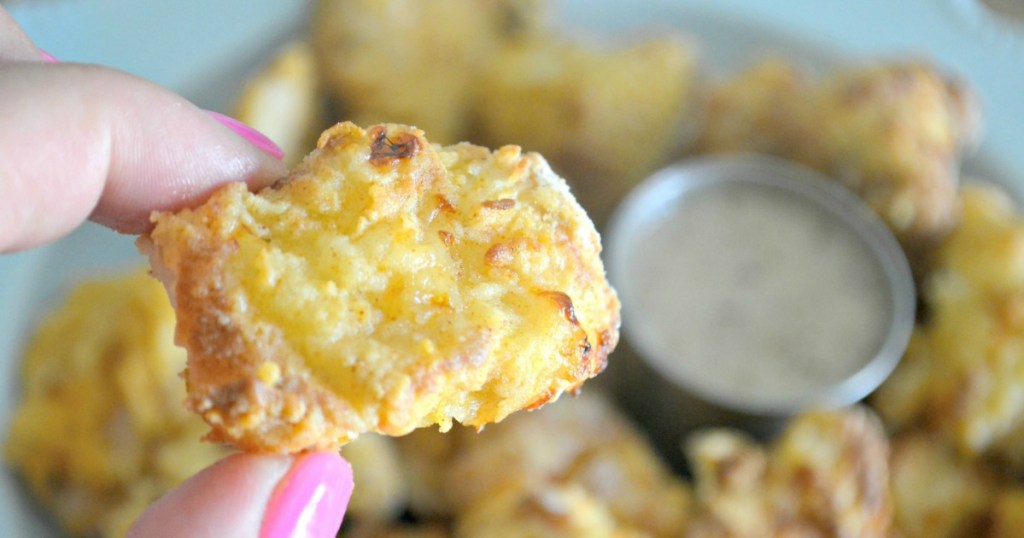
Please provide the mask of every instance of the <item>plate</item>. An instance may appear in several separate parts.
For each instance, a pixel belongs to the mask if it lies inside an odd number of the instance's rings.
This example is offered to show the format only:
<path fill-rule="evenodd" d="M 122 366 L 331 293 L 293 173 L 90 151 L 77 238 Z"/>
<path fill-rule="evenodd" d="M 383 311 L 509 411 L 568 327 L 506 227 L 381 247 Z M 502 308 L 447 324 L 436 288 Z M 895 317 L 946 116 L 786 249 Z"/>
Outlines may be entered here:
<path fill-rule="evenodd" d="M 637 36 L 642 31 L 680 29 L 697 37 L 707 64 L 713 72 L 734 71 L 761 54 L 776 52 L 820 70 L 861 57 L 928 56 L 977 85 L 987 110 L 988 132 L 979 152 L 966 164 L 968 172 L 1009 186 L 1019 197 L 1024 191 L 1024 153 L 1013 149 L 1024 136 L 1024 73 L 1018 61 L 1024 53 L 1024 26 L 994 20 L 960 4 L 971 0 L 906 0 L 895 5 L 887 0 L 864 0 L 860 2 L 797 0 L 783 4 L 770 0 L 720 0 L 712 4 L 679 0 L 614 1 L 568 0 L 561 3 L 560 15 L 567 26 L 602 36 Z M 302 24 L 304 2 L 293 0 L 285 2 L 232 0 L 213 4 L 196 0 L 176 1 L 176 8 L 159 9 L 133 0 L 85 0 L 77 2 L 11 3 L 7 8 L 42 48 L 67 61 L 96 61 L 134 72 L 175 89 L 207 108 L 222 109 L 230 102 L 243 77 Z M 17 394 L 17 369 L 21 348 L 43 313 L 54 306 L 67 289 L 83 279 L 143 264 L 130 238 L 91 224 L 85 224 L 66 238 L 46 247 L 0 258 L 0 431 L 6 432 Z M 16 478 L 7 471 L 0 475 L 0 536 L 56 536 L 60 533 L 22 492 Z M 175 28 L 188 28 L 189 40 L 182 40 Z"/>

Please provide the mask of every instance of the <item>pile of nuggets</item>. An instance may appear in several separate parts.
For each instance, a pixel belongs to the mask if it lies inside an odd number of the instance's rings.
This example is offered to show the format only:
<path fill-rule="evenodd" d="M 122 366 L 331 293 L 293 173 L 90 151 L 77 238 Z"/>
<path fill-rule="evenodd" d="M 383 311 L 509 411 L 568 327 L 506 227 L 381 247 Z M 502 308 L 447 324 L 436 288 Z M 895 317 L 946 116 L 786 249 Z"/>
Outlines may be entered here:
<path fill-rule="evenodd" d="M 673 473 L 640 432 L 598 391 L 590 391 L 532 412 L 516 414 L 479 432 L 465 427 L 445 433 L 423 428 L 399 439 L 366 433 L 341 449 L 354 467 L 356 486 L 343 534 L 362 537 L 435 536 L 692 536 L 747 535 L 753 529 L 815 528 L 830 521 L 857 537 L 885 527 L 891 518 L 885 461 L 887 446 L 881 425 L 865 408 L 813 413 L 797 419 L 771 448 L 762 448 L 734 431 L 706 432 L 694 437 L 688 449 L 697 478 L 693 486 Z M 25 394 L 6 444 L 6 460 L 22 474 L 31 490 L 75 536 L 121 536 L 148 504 L 185 478 L 229 453 L 224 447 L 199 441 L 206 424 L 182 408 L 184 351 L 173 345 L 174 313 L 160 284 L 141 271 L 83 284 L 44 322 L 27 352 L 22 378 Z M 112 390 L 95 390 L 113 382 Z"/>
<path fill-rule="evenodd" d="M 798 415 L 770 445 L 726 429 L 695 432 L 682 446 L 691 476 L 678 476 L 609 399 L 595 390 L 489 426 L 480 433 L 459 427 L 445 434 L 423 428 L 398 439 L 366 434 L 342 448 L 355 469 L 357 486 L 343 534 L 366 537 L 501 536 L 899 536 L 903 537 L 1020 536 L 1024 521 L 1024 274 L 1024 218 L 1006 192 L 980 181 L 961 181 L 960 164 L 980 138 L 980 109 L 970 88 L 921 59 L 844 67 L 822 75 L 783 58 L 769 58 L 718 80 L 704 77 L 697 46 L 685 36 L 669 35 L 612 48 L 573 41 L 556 30 L 539 0 L 440 0 L 427 4 L 410 0 L 319 0 L 309 41 L 291 44 L 246 87 L 235 113 L 276 140 L 294 163 L 334 114 L 365 125 L 387 120 L 417 125 L 438 142 L 468 140 L 493 146 L 514 143 L 546 155 L 599 225 L 634 183 L 676 156 L 749 151 L 779 156 L 821 170 L 859 194 L 892 229 L 909 255 L 921 288 L 921 315 L 906 356 L 891 378 L 862 406 Z M 45 322 L 25 355 L 25 396 L 6 444 L 7 460 L 73 535 L 119 536 L 147 502 L 225 452 L 198 440 L 204 425 L 181 409 L 183 352 L 171 346 L 174 317 L 158 284 L 137 273 L 118 280 L 86 284 Z M 101 379 L 116 390 L 95 391 Z M 55 439 L 53 423 L 67 435 Z"/>

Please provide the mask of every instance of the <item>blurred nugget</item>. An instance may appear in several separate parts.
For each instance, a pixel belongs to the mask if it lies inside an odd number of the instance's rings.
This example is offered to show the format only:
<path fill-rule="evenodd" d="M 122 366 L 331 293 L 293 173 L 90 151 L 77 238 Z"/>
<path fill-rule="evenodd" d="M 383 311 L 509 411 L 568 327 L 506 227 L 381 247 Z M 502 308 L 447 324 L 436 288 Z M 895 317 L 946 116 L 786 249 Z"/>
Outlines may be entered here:
<path fill-rule="evenodd" d="M 805 72 L 786 59 L 770 57 L 714 85 L 707 98 L 703 128 L 694 148 L 699 153 L 733 152 L 747 151 L 797 158 L 805 148 L 807 135 L 807 101 L 813 86 Z"/>
<path fill-rule="evenodd" d="M 945 76 L 933 65 L 920 61 L 894 62 L 841 69 L 820 79 L 814 79 L 794 64 L 772 57 L 716 85 L 711 92 L 706 122 L 696 146 L 702 152 L 753 151 L 776 155 L 809 165 L 845 184 L 882 217 L 914 259 L 933 246 L 952 229 L 957 217 L 957 190 L 962 156 L 977 144 L 980 133 L 980 107 L 972 90 L 960 81 Z"/>
<path fill-rule="evenodd" d="M 894 439 L 891 460 L 891 486 L 894 502 L 895 527 L 907 537 L 963 537 L 984 535 L 985 524 L 996 495 L 996 481 L 980 464 L 960 458 L 952 448 L 940 438 L 920 432 L 899 435 Z"/>
<path fill-rule="evenodd" d="M 529 32 L 544 21 L 542 2 L 530 0 L 318 0 L 312 19 L 312 37 L 327 86 L 339 108 L 355 123 L 364 125 L 386 122 L 404 123 L 421 128 L 438 142 L 451 143 L 466 139 L 469 127 L 468 104 L 472 98 L 478 70 L 486 63 L 503 40 L 510 36 Z"/>
<path fill-rule="evenodd" d="M 411 510 L 416 516 L 453 518 L 458 536 L 505 536 L 516 530 L 518 521 L 538 536 L 597 536 L 606 535 L 667 537 L 680 536 L 689 520 L 692 501 L 689 489 L 682 479 L 673 475 L 639 431 L 604 398 L 595 393 L 585 393 L 529 414 L 518 414 L 479 433 L 463 430 L 444 435 L 424 430 L 397 440 L 413 492 Z"/>
<path fill-rule="evenodd" d="M 139 244 L 151 254 L 155 271 L 165 279 L 178 315 L 177 338 L 189 352 L 187 404 L 213 427 L 209 439 L 256 451 L 286 452 L 339 446 L 367 431 L 399 436 L 431 423 L 449 429 L 453 420 L 476 427 L 501 420 L 516 410 L 538 408 L 600 372 L 618 339 L 619 304 L 603 273 L 598 234 L 565 185 L 540 156 L 509 145 L 494 152 L 474 145 L 432 146 L 417 129 L 392 124 L 363 129 L 344 122 L 324 132 L 315 151 L 288 178 L 254 195 L 241 183 L 224 187 L 198 208 L 154 215 L 155 230 Z"/>
<path fill-rule="evenodd" d="M 818 93 L 813 138 L 818 143 L 817 166 L 829 172 L 862 197 L 889 225 L 906 246 L 918 241 L 935 245 L 955 224 L 960 162 L 964 151 L 975 146 L 980 132 L 980 111 L 973 93 L 960 82 L 947 77 L 926 62 L 903 62 L 863 67 L 841 72 L 824 82 Z"/>
<path fill-rule="evenodd" d="M 678 36 L 668 36 L 608 51 L 546 35 L 514 41 L 501 49 L 483 68 L 478 91 L 476 119 L 481 140 L 490 145 L 514 143 L 546 155 L 556 170 L 567 177 L 582 205 L 598 224 L 604 223 L 618 202 L 637 183 L 671 158 L 683 140 L 684 122 L 693 108 L 696 90 L 697 48 L 689 41 Z"/>
<path fill-rule="evenodd" d="M 743 537 L 782 536 L 885 537 L 890 530 L 893 506 L 889 488 L 889 445 L 880 422 L 866 407 L 854 407 L 835 411 L 811 411 L 796 417 L 770 449 L 757 446 L 741 434 L 728 430 L 709 430 L 697 433 L 687 444 L 687 452 L 694 472 L 698 506 L 697 515 L 687 534 L 692 537 L 719 536 Z"/>
<path fill-rule="evenodd" d="M 969 183 L 961 191 L 962 221 L 938 250 L 935 268 L 921 291 L 928 308 L 927 320 L 916 329 L 911 345 L 899 366 L 874 396 L 873 403 L 893 429 L 925 428 L 937 433 L 967 459 L 990 458 L 1018 470 L 1024 469 L 1024 348 L 1024 219 L 1005 192 L 995 187 Z"/>
<path fill-rule="evenodd" d="M 150 503 L 185 479 L 228 453 L 224 448 L 198 441 L 206 426 L 181 405 L 185 387 L 178 374 L 186 363 L 185 351 L 173 345 L 174 313 L 161 286 L 141 270 L 126 275 L 83 283 L 72 291 L 65 302 L 44 320 L 26 350 L 21 376 L 22 400 L 13 415 L 5 450 L 7 462 L 23 476 L 30 490 L 50 509 L 62 526 L 75 536 L 121 536 Z"/>
<path fill-rule="evenodd" d="M 233 112 L 234 117 L 265 134 L 284 151 L 286 164 L 293 165 L 301 160 L 315 141 L 321 128 L 321 104 L 319 83 L 313 50 L 307 42 L 297 41 L 285 45 L 265 67 L 251 78 L 244 87 Z"/>

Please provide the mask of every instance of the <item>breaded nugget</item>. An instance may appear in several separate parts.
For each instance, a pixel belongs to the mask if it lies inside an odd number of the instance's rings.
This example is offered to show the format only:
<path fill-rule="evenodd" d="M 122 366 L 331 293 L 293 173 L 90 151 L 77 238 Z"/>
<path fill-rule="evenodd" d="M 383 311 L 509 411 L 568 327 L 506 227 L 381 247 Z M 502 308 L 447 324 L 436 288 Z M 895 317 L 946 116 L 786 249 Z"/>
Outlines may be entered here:
<path fill-rule="evenodd" d="M 383 124 L 367 130 L 343 122 L 323 133 L 316 149 L 287 179 L 254 195 L 241 184 L 228 185 L 196 209 L 154 215 L 155 228 L 142 246 L 152 252 L 154 267 L 170 281 L 169 289 L 178 313 L 177 340 L 188 349 L 188 405 L 214 427 L 208 439 L 229 442 L 248 450 L 281 452 L 338 446 L 366 431 L 398 436 L 433 423 L 447 430 L 454 421 L 479 428 L 520 409 L 539 407 L 601 372 L 618 338 L 618 300 L 603 275 L 598 234 L 563 182 L 539 156 L 510 145 L 494 152 L 471 144 L 433 147 L 416 128 Z"/>
<path fill-rule="evenodd" d="M 807 73 L 789 61 L 778 57 L 770 57 L 714 85 L 709 92 L 700 133 L 695 144 L 695 150 L 700 153 L 741 152 L 749 151 L 781 156 L 800 161 L 805 160 L 799 158 L 805 150 L 810 108 L 807 103 L 813 96 L 814 84 Z"/>
<path fill-rule="evenodd" d="M 544 24 L 542 3 L 534 0 L 359 0 L 319 0 L 315 5 L 312 21 L 312 36 L 327 87 L 346 117 L 359 124 L 394 122 L 414 125 L 426 131 L 436 142 L 451 143 L 466 139 L 469 107 L 477 72 L 503 40 L 510 36 L 531 31 L 532 26 Z"/>
<path fill-rule="evenodd" d="M 140 270 L 127 275 L 83 283 L 40 326 L 26 351 L 21 378 L 22 400 L 14 413 L 5 448 L 6 461 L 24 478 L 30 490 L 51 510 L 63 527 L 76 536 L 123 536 L 129 526 L 150 503 L 183 480 L 228 453 L 224 448 L 198 441 L 206 426 L 180 405 L 186 390 L 178 374 L 186 363 L 185 351 L 173 345 L 174 314 L 160 285 Z"/>
<path fill-rule="evenodd" d="M 479 82 L 476 117 L 481 140 L 490 145 L 517 144 L 547 156 L 555 169 L 569 180 L 577 197 L 596 223 L 603 223 L 620 199 L 644 177 L 671 158 L 681 144 L 684 122 L 692 108 L 696 83 L 697 55 L 695 45 L 679 36 L 669 36 L 610 51 L 606 51 L 550 36 L 540 36 L 508 44 L 486 66 Z"/>
<path fill-rule="evenodd" d="M 688 453 L 694 468 L 699 505 L 696 520 L 689 528 L 688 536 L 730 536 L 734 537 L 791 536 L 886 537 L 892 520 L 892 503 L 889 491 L 888 444 L 880 422 L 867 408 L 854 407 L 843 410 L 807 412 L 793 420 L 768 452 L 737 433 L 719 430 L 698 433 L 688 444 Z"/>
<path fill-rule="evenodd" d="M 770 59 L 717 84 L 711 91 L 705 124 L 697 145 L 700 152 L 749 151 L 768 153 L 803 163 L 843 182 L 881 216 L 911 255 L 916 271 L 922 273 L 930 249 L 953 227 L 957 214 L 957 190 L 962 156 L 977 143 L 980 132 L 980 107 L 972 89 L 923 61 L 894 62 L 844 68 L 817 80 L 786 60 Z"/>
<path fill-rule="evenodd" d="M 802 526 L 827 532 L 834 530 L 836 536 L 862 537 L 885 536 L 891 524 L 892 504 L 889 488 L 889 471 L 887 463 L 890 447 L 880 420 L 869 408 L 856 406 L 840 411 L 822 411 L 805 413 L 788 426 L 782 437 L 776 444 L 770 458 L 769 473 L 775 485 L 779 508 L 785 528 L 795 520 Z"/>
<path fill-rule="evenodd" d="M 313 51 L 308 42 L 296 41 L 284 46 L 266 67 L 251 78 L 244 87 L 233 112 L 234 117 L 263 133 L 276 143 L 284 151 L 286 164 L 293 165 L 303 158 L 322 127 L 320 117 L 322 113 L 319 92 L 319 84 Z"/>
<path fill-rule="evenodd" d="M 912 433 L 894 438 L 890 463 L 895 527 L 908 538 L 921 537 L 966 537 L 982 535 L 987 512 L 994 499 L 997 483 L 976 463 L 962 460 L 949 445 L 941 439 L 921 433 Z"/>
<path fill-rule="evenodd" d="M 961 223 L 938 250 L 935 270 L 926 282 L 922 293 L 930 311 L 926 322 L 918 330 L 904 360 L 873 399 L 884 418 L 896 427 L 923 424 L 947 438 L 965 457 L 995 457 L 1018 468 L 1024 467 L 1024 335 L 1024 219 L 1007 195 L 995 187 L 971 183 L 962 189 L 963 218 Z"/>
<path fill-rule="evenodd" d="M 543 513 L 542 509 L 523 508 L 522 503 L 532 503 L 551 495 L 558 499 L 567 494 L 572 500 L 564 501 L 586 513 L 593 506 L 612 520 L 612 528 L 619 532 L 629 531 L 652 536 L 679 536 L 690 516 L 691 496 L 685 483 L 671 473 L 644 438 L 603 397 L 591 392 L 527 414 L 519 414 L 500 424 L 490 426 L 480 433 L 465 430 L 441 436 L 437 432 L 421 431 L 397 440 L 405 462 L 419 471 L 409 473 L 410 489 L 429 501 L 418 503 L 414 492 L 412 509 L 417 515 L 433 517 L 470 518 L 469 528 L 478 528 L 477 516 L 468 513 L 479 510 L 492 516 L 501 510 Z M 514 513 L 502 513 L 502 518 L 512 518 Z M 582 493 L 564 493 L 578 490 Z"/>
<path fill-rule="evenodd" d="M 688 536 L 716 536 L 753 537 L 773 527 L 773 515 L 766 488 L 767 451 L 739 432 L 723 429 L 712 429 L 699 432 L 688 439 L 685 449 L 690 462 L 696 496 L 699 503 L 695 519 L 688 529 Z"/>
<path fill-rule="evenodd" d="M 980 133 L 980 111 L 974 95 L 963 83 L 946 76 L 929 63 L 912 61 L 878 65 L 845 71 L 826 81 L 818 92 L 812 140 L 816 142 L 818 167 L 829 172 L 857 193 L 880 215 L 906 246 L 918 243 L 933 244 L 944 236 L 955 224 L 957 192 L 961 156 L 966 149 L 974 146 Z"/>

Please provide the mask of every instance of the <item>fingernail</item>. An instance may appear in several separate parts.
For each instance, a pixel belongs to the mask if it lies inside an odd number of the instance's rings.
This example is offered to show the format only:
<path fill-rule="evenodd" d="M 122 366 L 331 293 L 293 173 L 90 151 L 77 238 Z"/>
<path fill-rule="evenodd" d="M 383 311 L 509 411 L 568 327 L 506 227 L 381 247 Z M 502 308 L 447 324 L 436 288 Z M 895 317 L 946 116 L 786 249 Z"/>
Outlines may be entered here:
<path fill-rule="evenodd" d="M 56 58 L 42 49 L 38 49 L 38 51 L 43 60 L 48 63 L 60 63 L 60 61 Z"/>
<path fill-rule="evenodd" d="M 274 158 L 279 160 L 283 158 L 284 154 L 283 150 L 267 137 L 258 131 L 238 120 L 228 116 L 212 111 L 207 111 L 212 117 L 250 142 Z"/>
<path fill-rule="evenodd" d="M 339 530 L 353 487 L 351 466 L 336 453 L 321 452 L 301 456 L 275 488 L 268 505 L 261 528 L 260 538 L 285 538 L 295 536 L 306 536 L 316 538 L 334 538 Z"/>

